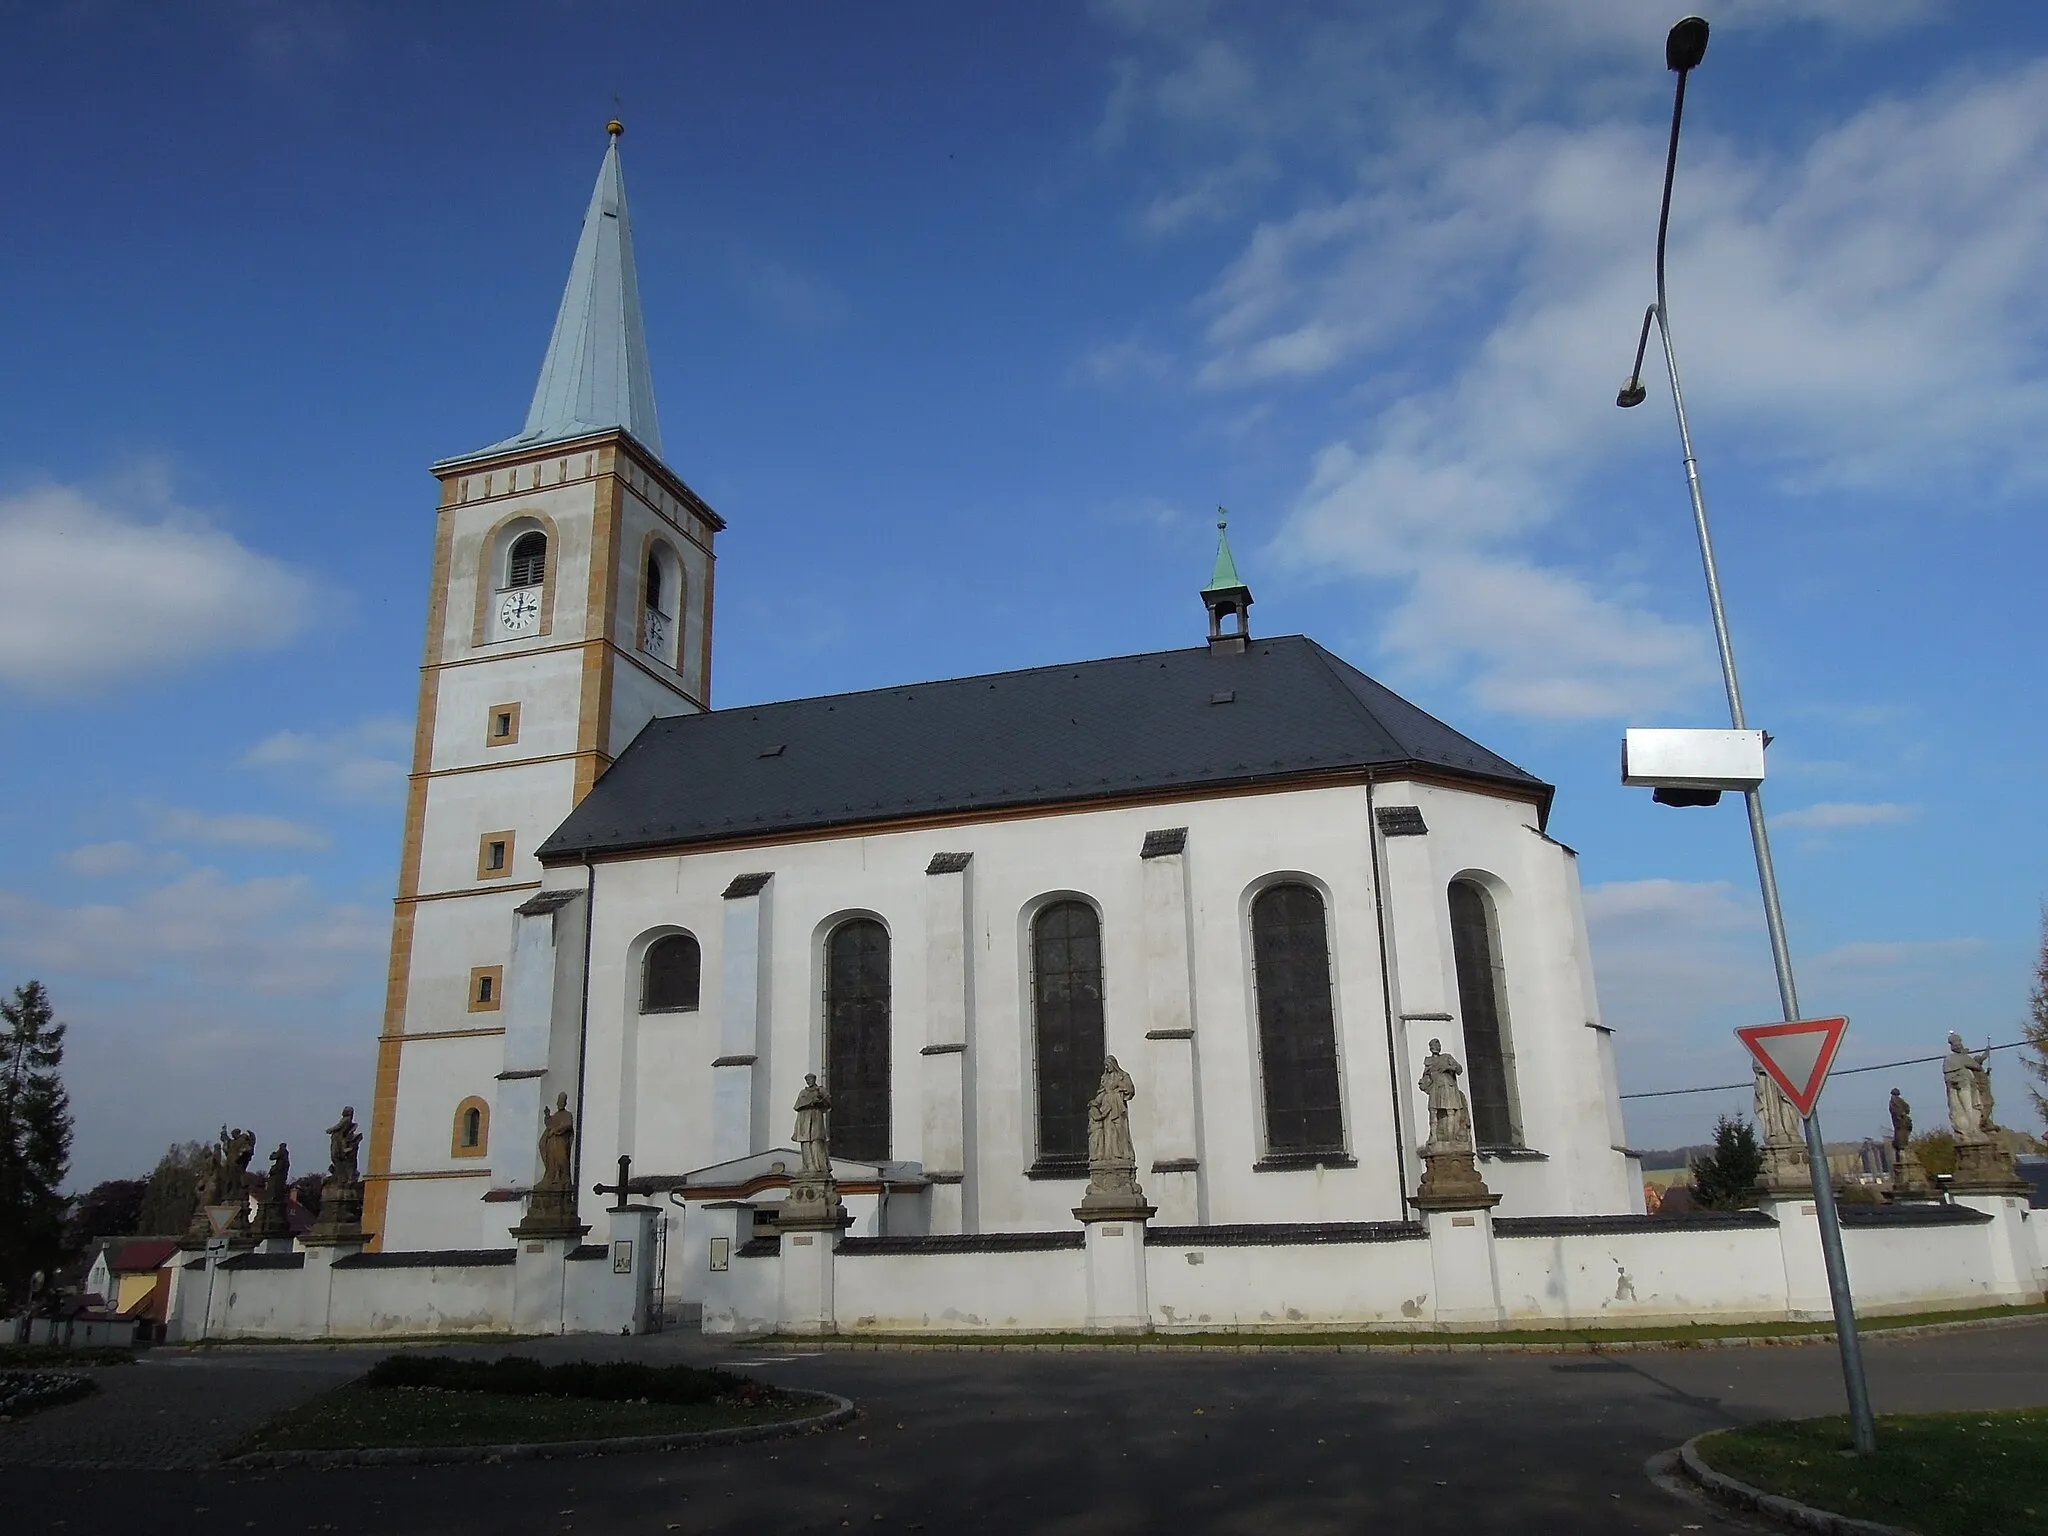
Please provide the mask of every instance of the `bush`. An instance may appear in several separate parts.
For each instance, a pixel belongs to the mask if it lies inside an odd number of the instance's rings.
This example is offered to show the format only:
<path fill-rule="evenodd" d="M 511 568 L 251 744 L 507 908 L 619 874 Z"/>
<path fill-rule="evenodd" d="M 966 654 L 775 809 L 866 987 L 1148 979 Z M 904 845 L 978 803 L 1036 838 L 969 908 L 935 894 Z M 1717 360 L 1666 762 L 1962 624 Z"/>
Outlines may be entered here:
<path fill-rule="evenodd" d="M 433 1390 L 692 1405 L 758 1390 L 758 1383 L 729 1371 L 678 1366 L 657 1367 L 631 1362 L 574 1362 L 548 1366 L 528 1357 L 512 1356 L 485 1360 L 407 1352 L 389 1356 L 372 1367 L 362 1381 L 371 1388 Z"/>

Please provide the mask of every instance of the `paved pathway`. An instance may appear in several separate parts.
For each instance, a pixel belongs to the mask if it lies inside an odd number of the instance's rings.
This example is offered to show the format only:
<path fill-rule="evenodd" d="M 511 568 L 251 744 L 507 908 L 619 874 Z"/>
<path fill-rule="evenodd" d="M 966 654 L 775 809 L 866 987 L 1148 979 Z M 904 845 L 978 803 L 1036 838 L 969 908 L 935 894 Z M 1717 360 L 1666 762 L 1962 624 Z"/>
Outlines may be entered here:
<path fill-rule="evenodd" d="M 1727 1532 L 1752 1528 L 1672 1498 L 1645 1480 L 1643 1461 L 1700 1430 L 1759 1417 L 1840 1411 L 1836 1352 L 1810 1347 L 1611 1356 L 908 1354 L 729 1355 L 763 1378 L 845 1391 L 867 1410 L 854 1426 L 811 1438 L 695 1452 L 484 1466 L 276 1472 L 9 1470 L 0 1480 L 0 1527 L 10 1534 L 148 1528 L 154 1536 L 247 1529 L 399 1533 L 510 1532 L 1061 1532 L 1387 1532 L 1473 1536 L 1485 1532 Z M 195 1401 L 236 1433 L 262 1405 L 305 1393 L 361 1365 L 361 1355 L 291 1353 L 124 1367 L 115 1393 L 0 1430 L 0 1459 L 15 1460 L 27 1443 L 156 1446 L 189 1462 L 199 1436 L 122 1439 L 121 1393 L 137 1418 Z M 2021 1406 L 2048 1402 L 2048 1324 L 1870 1343 L 1872 1390 L 1880 1410 Z M 690 1335 L 642 1341 L 562 1341 L 534 1351 L 706 1359 L 719 1351 Z"/>

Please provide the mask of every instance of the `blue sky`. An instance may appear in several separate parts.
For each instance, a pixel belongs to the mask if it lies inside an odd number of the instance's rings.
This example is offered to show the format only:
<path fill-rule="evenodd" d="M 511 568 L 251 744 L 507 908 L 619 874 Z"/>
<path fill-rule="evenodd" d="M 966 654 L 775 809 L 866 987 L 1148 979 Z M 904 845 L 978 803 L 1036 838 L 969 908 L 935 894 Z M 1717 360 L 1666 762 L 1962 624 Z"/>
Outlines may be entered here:
<path fill-rule="evenodd" d="M 165 1143 L 233 1121 L 308 1145 L 340 1099 L 367 1100 L 433 528 L 431 460 L 503 437 L 521 422 L 617 94 L 656 388 L 672 465 L 724 515 L 713 702 L 719 705 L 1194 643 L 1220 501 L 1267 632 L 1308 632 L 1560 788 L 1551 831 L 1580 850 L 1605 1007 L 1631 1091 L 1741 1078 L 1731 1027 L 1776 1013 L 1740 809 L 1671 812 L 1617 783 L 1621 726 L 1722 722 L 1668 399 L 1613 409 L 1646 299 L 1669 89 L 1661 12 L 1632 0 L 1569 4 L 837 6 L 506 5 L 492 10 L 251 1 L 141 10 L 82 2 L 10 14 L 0 250 L 0 709 L 12 789 L 0 804 L 0 981 L 42 976 L 69 1020 L 80 1181 L 144 1169 Z M 1713 6 L 1714 45 L 1692 88 L 1672 247 L 1672 306 L 1753 721 L 1773 730 L 1771 802 L 1806 1011 L 1853 1015 L 1844 1066 L 1930 1052 L 1952 1026 L 1976 1042 L 2017 1038 L 2048 863 L 2041 810 L 2042 437 L 2048 426 L 2048 13 L 2031 3 L 1755 0 Z M 1938 1080 L 1925 1067 L 1838 1081 L 1825 1104 L 1831 1136 L 1878 1132 L 1890 1082 L 1934 1112 Z M 1635 1103 L 1637 1145 L 1696 1139 L 1739 1095 Z M 2005 1118 L 2022 1121 L 2016 1061 L 2000 1055 Z"/>

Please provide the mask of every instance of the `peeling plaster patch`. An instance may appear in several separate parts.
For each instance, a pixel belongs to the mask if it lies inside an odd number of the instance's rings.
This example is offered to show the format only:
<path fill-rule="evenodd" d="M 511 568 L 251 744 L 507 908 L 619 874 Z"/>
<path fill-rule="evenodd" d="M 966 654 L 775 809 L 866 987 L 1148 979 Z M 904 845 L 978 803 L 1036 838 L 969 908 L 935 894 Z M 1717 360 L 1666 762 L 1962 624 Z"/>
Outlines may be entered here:
<path fill-rule="evenodd" d="M 1631 1279 L 1619 1261 L 1615 1261 L 1617 1272 L 1615 1295 L 1615 1301 L 1632 1301 L 1636 1299 L 1635 1289 Z"/>
<path fill-rule="evenodd" d="M 1420 1319 L 1427 1296 L 1425 1293 L 1414 1298 L 1403 1300 L 1400 1305 L 1400 1311 L 1403 1316 L 1410 1319 Z"/>

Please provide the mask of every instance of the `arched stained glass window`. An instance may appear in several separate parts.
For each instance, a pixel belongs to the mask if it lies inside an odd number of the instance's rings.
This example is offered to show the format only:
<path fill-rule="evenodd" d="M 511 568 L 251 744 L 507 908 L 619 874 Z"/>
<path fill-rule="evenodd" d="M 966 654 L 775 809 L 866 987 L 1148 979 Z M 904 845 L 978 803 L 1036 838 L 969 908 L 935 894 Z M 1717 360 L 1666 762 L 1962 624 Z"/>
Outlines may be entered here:
<path fill-rule="evenodd" d="M 1317 891 L 1301 883 L 1270 886 L 1255 899 L 1251 912 L 1267 1146 L 1270 1153 L 1342 1153 L 1344 1138 L 1324 902 Z"/>
<path fill-rule="evenodd" d="M 524 534 L 514 541 L 509 554 L 507 588 L 516 588 L 541 584 L 545 578 L 547 542 L 545 534 L 536 531 Z"/>
<path fill-rule="evenodd" d="M 1042 1166 L 1067 1163 L 1086 1168 L 1088 1107 L 1101 1075 L 1105 1053 L 1102 951 L 1099 919 L 1093 907 L 1080 900 L 1062 900 L 1042 908 L 1032 923 L 1032 967 L 1037 1103 L 1038 1160 Z"/>
<path fill-rule="evenodd" d="M 650 945 L 644 960 L 641 1011 L 645 1013 L 694 1010 L 699 1007 L 700 991 L 701 951 L 697 939 L 684 932 L 667 936 Z"/>
<path fill-rule="evenodd" d="M 890 1157 L 891 971 L 890 937 L 882 924 L 872 918 L 855 918 L 836 927 L 826 944 L 826 1085 L 832 1100 L 830 1149 L 839 1156 L 864 1161 L 884 1162 Z"/>
<path fill-rule="evenodd" d="M 1447 889 L 1466 1056 L 1465 1065 L 1475 1141 L 1480 1148 L 1520 1144 L 1512 1085 L 1513 1061 L 1507 1011 L 1506 986 L 1493 903 L 1483 886 L 1473 880 L 1456 880 Z"/>

